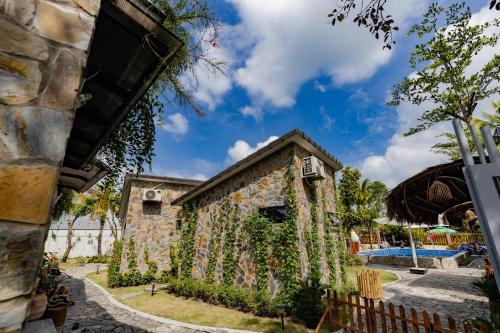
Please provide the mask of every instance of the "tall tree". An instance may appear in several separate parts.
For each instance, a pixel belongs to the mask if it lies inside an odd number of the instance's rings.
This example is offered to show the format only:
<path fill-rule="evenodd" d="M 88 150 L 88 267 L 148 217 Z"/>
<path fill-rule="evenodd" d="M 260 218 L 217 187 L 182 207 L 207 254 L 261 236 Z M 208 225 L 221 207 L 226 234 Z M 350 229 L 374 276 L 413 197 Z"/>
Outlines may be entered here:
<path fill-rule="evenodd" d="M 90 190 L 90 195 L 89 200 L 91 208 L 91 213 L 92 217 L 98 219 L 99 223 L 99 227 L 97 255 L 102 257 L 102 240 L 104 229 L 104 227 L 109 215 L 112 214 L 113 205 L 115 198 L 115 186 L 113 182 L 105 182 Z"/>
<path fill-rule="evenodd" d="M 383 48 L 391 49 L 395 42 L 393 39 L 393 31 L 399 30 L 395 23 L 396 19 L 386 12 L 385 7 L 388 0 L 370 0 L 366 1 L 352 0 L 337 0 L 336 5 L 328 15 L 333 27 L 337 23 L 345 22 L 352 13 L 354 17 L 353 22 L 369 31 L 377 40 L 383 35 Z M 490 0 L 489 9 L 500 11 L 500 0 Z"/>
<path fill-rule="evenodd" d="M 472 15 L 470 9 L 463 4 L 453 4 L 446 8 L 434 3 L 429 8 L 420 23 L 414 25 L 409 31 L 409 35 L 414 35 L 427 41 L 416 46 L 410 57 L 410 65 L 416 72 L 404 79 L 394 87 L 389 105 L 398 105 L 402 102 L 408 102 L 412 104 L 421 106 L 425 110 L 419 119 L 419 123 L 405 134 L 409 135 L 423 131 L 437 123 L 458 118 L 469 125 L 478 102 L 500 92 L 500 86 L 497 84 L 500 72 L 500 55 L 496 54 L 478 70 L 474 72 L 471 66 L 474 56 L 487 47 L 492 47 L 496 45 L 499 37 L 498 28 L 500 20 L 496 19 L 482 24 L 474 24 L 471 20 Z"/>
<path fill-rule="evenodd" d="M 73 247 L 72 236 L 73 238 L 73 228 L 74 224 L 78 218 L 85 216 L 91 213 L 92 205 L 92 200 L 84 194 L 79 194 L 74 196 L 72 201 L 72 205 L 67 215 L 67 242 L 66 249 L 64 253 L 62 258 L 62 262 L 66 262 Z"/>
<path fill-rule="evenodd" d="M 370 248 L 372 248 L 373 229 L 376 225 L 374 220 L 379 217 L 383 211 L 383 201 L 388 191 L 385 185 L 379 181 L 371 182 L 367 179 L 361 181 L 361 173 L 356 169 L 349 167 L 345 167 L 342 172 L 342 176 L 339 182 L 339 216 L 344 224 L 345 228 L 349 231 L 356 227 L 367 227 L 370 237 Z"/>
<path fill-rule="evenodd" d="M 448 139 L 444 142 L 438 143 L 432 146 L 431 150 L 435 153 L 447 156 L 454 161 L 462 159 L 460 148 L 457 142 L 456 136 L 454 133 L 446 132 L 438 136 Z M 492 104 L 494 111 L 493 113 L 483 112 L 484 119 L 473 118 L 471 121 L 471 125 L 476 129 L 476 132 L 481 143 L 483 143 L 481 133 L 478 129 L 486 125 L 492 128 L 500 127 L 500 101 L 493 101 Z M 469 128 L 465 128 L 465 133 L 468 140 L 468 144 L 472 153 L 477 152 L 477 148 L 471 134 Z M 500 144 L 498 144 L 497 149 L 500 153 Z"/>

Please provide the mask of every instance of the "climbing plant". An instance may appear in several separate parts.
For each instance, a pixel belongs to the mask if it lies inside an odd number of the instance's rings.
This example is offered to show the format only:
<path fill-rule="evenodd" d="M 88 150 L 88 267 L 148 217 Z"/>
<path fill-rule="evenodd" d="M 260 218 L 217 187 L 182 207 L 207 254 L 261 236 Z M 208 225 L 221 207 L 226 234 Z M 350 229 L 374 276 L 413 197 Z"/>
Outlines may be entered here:
<path fill-rule="evenodd" d="M 227 286 L 232 285 L 235 278 L 235 271 L 239 258 L 239 251 L 236 247 L 237 237 L 237 231 L 239 227 L 239 222 L 238 207 L 227 200 L 224 204 L 223 209 L 227 214 L 228 218 L 225 226 L 224 237 L 223 260 L 223 284 Z"/>
<path fill-rule="evenodd" d="M 144 251 L 144 261 L 148 267 L 147 269 L 142 276 L 142 283 L 145 284 L 150 282 L 154 280 L 156 277 L 157 269 L 158 271 L 157 263 L 149 257 L 149 250 L 147 246 L 145 246 Z"/>
<path fill-rule="evenodd" d="M 284 304 L 291 308 L 293 307 L 295 296 L 299 287 L 298 278 L 298 232 L 297 228 L 298 214 L 298 208 L 294 183 L 295 179 L 294 155 L 292 153 L 287 164 L 284 179 L 284 184 L 283 191 L 285 204 L 287 211 L 287 216 L 284 221 L 283 225 L 276 234 L 273 242 L 274 246 L 274 253 L 279 262 L 278 273 L 280 281 L 282 285 L 281 300 Z"/>
<path fill-rule="evenodd" d="M 122 281 L 122 276 L 120 273 L 120 265 L 122 253 L 122 242 L 117 240 L 113 244 L 113 251 L 111 256 L 107 274 L 107 283 L 108 287 L 117 287 L 121 285 Z"/>
<path fill-rule="evenodd" d="M 195 237 L 198 215 L 198 211 L 193 203 L 186 203 L 180 212 L 183 218 L 183 222 L 181 226 L 181 276 L 185 278 L 190 278 L 192 275 L 192 270 L 195 251 Z"/>
<path fill-rule="evenodd" d="M 217 261 L 219 250 L 220 252 L 222 230 L 224 222 L 227 217 L 225 215 L 223 211 L 219 216 L 214 215 L 216 214 L 211 214 L 211 222 L 210 235 L 211 237 L 208 249 L 209 250 L 207 268 L 205 276 L 205 281 L 208 283 L 212 283 L 216 282 L 215 275 Z"/>
<path fill-rule="evenodd" d="M 131 238 L 129 242 L 128 250 L 127 255 L 127 263 L 128 261 L 127 271 L 123 275 L 122 281 L 122 285 L 127 286 L 138 285 L 142 283 L 142 276 L 137 267 L 137 255 L 135 251 L 135 241 Z"/>
<path fill-rule="evenodd" d="M 310 208 L 311 220 L 311 226 L 310 231 L 306 225 L 305 232 L 306 250 L 307 250 L 310 266 L 311 275 L 318 276 L 320 273 L 320 249 L 318 227 L 319 222 L 318 219 L 318 204 L 317 199 L 316 186 L 314 182 L 310 185 L 311 204 Z"/>
<path fill-rule="evenodd" d="M 337 252 L 339 259 L 342 282 L 342 283 L 346 283 L 347 279 L 347 273 L 345 268 L 347 265 L 347 260 L 346 247 L 345 236 L 344 227 L 340 224 L 339 231 L 339 232 L 337 244 Z"/>
<path fill-rule="evenodd" d="M 170 269 L 170 275 L 174 277 L 178 277 L 179 263 L 179 247 L 177 241 L 169 246 Z"/>
<path fill-rule="evenodd" d="M 327 211 L 326 204 L 326 190 L 324 186 L 322 188 L 322 198 L 323 224 L 326 258 L 329 270 L 330 278 L 330 287 L 336 287 L 337 279 L 337 262 L 336 251 L 337 245 L 336 240 L 332 228 L 330 218 Z"/>

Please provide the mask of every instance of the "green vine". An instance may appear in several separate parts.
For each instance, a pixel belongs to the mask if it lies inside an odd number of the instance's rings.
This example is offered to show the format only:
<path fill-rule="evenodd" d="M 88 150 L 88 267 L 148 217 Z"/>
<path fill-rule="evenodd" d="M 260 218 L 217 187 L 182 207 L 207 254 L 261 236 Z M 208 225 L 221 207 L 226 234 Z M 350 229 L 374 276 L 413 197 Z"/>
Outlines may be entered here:
<path fill-rule="evenodd" d="M 138 285 L 142 283 L 142 276 L 137 267 L 137 255 L 135 251 L 135 241 L 131 238 L 129 242 L 128 250 L 127 254 L 128 270 L 123 275 L 122 284 L 126 286 Z"/>
<path fill-rule="evenodd" d="M 183 205 L 181 212 L 184 218 L 183 224 L 181 226 L 181 276 L 184 278 L 188 278 L 192 277 L 192 270 L 194 258 L 195 250 L 195 238 L 197 223 L 198 215 L 198 211 L 194 204 L 190 203 L 187 203 Z"/>
<path fill-rule="evenodd" d="M 323 218 L 324 240 L 325 244 L 326 258 L 329 270 L 330 278 L 330 288 L 336 288 L 337 278 L 337 266 L 336 253 L 333 251 L 337 248 L 337 244 L 335 236 L 334 237 L 330 219 L 328 215 L 326 204 L 326 191 L 324 187 L 322 189 L 322 198 Z"/>
<path fill-rule="evenodd" d="M 218 254 L 220 250 L 221 242 L 222 226 L 226 218 L 223 213 L 217 217 L 211 214 L 211 223 L 210 234 L 211 236 L 208 248 L 209 253 L 208 258 L 207 268 L 205 276 L 205 282 L 211 284 L 216 282 L 215 275 Z"/>
<path fill-rule="evenodd" d="M 297 226 L 298 216 L 298 208 L 294 183 L 295 179 L 295 172 L 293 153 L 287 164 L 285 175 L 283 191 L 285 204 L 287 211 L 287 216 L 282 226 L 275 237 L 274 244 L 274 252 L 279 262 L 278 271 L 279 278 L 282 284 L 281 301 L 286 305 L 292 309 L 295 297 L 299 288 L 298 277 L 299 250 L 298 249 L 298 230 Z"/>
<path fill-rule="evenodd" d="M 113 244 L 113 251 L 108 269 L 107 279 L 107 283 L 108 287 L 119 287 L 122 282 L 122 276 L 120 272 L 120 267 L 122 252 L 122 241 L 116 240 Z"/>
<path fill-rule="evenodd" d="M 316 187 L 313 182 L 310 188 L 311 200 L 310 215 L 311 213 L 311 230 L 309 231 L 306 225 L 305 234 L 306 248 L 308 255 L 310 266 L 310 272 L 312 276 L 319 277 L 320 275 L 320 246 L 319 241 L 318 218 L 318 205 L 317 200 Z"/>
<path fill-rule="evenodd" d="M 177 241 L 169 246 L 170 269 L 170 275 L 174 277 L 178 277 L 179 265 L 179 247 Z"/>
<path fill-rule="evenodd" d="M 265 217 L 254 211 L 247 219 L 245 223 L 249 236 L 250 244 L 252 248 L 253 252 L 256 270 L 257 300 L 259 311 L 265 311 L 264 309 L 269 303 L 268 283 L 267 278 L 269 267 L 268 263 L 269 261 L 269 249 L 271 241 L 271 235 L 272 229 L 271 222 Z"/>
<path fill-rule="evenodd" d="M 337 244 L 337 251 L 339 259 L 341 274 L 342 282 L 344 285 L 347 281 L 347 274 L 346 270 L 347 262 L 346 245 L 345 240 L 345 233 L 342 224 L 339 228 L 339 234 Z"/>
<path fill-rule="evenodd" d="M 223 260 L 223 285 L 229 286 L 233 284 L 235 277 L 235 273 L 236 267 L 238 263 L 239 257 L 239 252 L 236 248 L 237 235 L 237 231 L 239 226 L 239 218 L 237 206 L 232 204 L 228 199 L 222 209 L 226 212 L 228 218 L 226 223 L 224 237 Z"/>

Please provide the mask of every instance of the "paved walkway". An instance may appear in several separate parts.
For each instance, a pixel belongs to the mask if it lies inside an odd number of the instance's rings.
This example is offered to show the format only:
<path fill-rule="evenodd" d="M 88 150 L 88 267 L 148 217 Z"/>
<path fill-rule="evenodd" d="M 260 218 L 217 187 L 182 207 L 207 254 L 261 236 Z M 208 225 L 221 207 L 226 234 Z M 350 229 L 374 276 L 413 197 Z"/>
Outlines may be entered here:
<path fill-rule="evenodd" d="M 451 315 L 457 320 L 472 319 L 478 316 L 485 316 L 489 315 L 487 299 L 470 284 L 480 277 L 484 270 L 473 268 L 461 268 L 453 272 L 432 270 L 426 275 L 416 275 L 408 273 L 408 268 L 397 268 L 378 265 L 374 267 L 390 271 L 401 276 L 400 280 L 384 287 L 385 301 L 398 305 L 403 304 L 408 310 L 413 306 L 419 313 L 424 310 L 439 313 L 443 319 L 445 315 Z M 127 333 L 143 332 L 162 333 L 178 332 L 192 333 L 196 331 L 177 326 L 165 324 L 128 311 L 115 305 L 96 287 L 83 279 L 86 274 L 95 271 L 95 265 L 85 265 L 65 272 L 70 276 L 65 279 L 64 284 L 70 288 L 70 294 L 76 304 L 69 308 L 68 318 L 62 332 L 69 333 L 116 332 Z M 72 330 L 77 323 L 80 328 Z"/>
<path fill-rule="evenodd" d="M 112 304 L 104 294 L 96 287 L 83 279 L 85 275 L 91 272 L 95 272 L 95 265 L 87 265 L 84 267 L 79 267 L 65 272 L 71 277 L 66 277 L 63 284 L 70 288 L 70 295 L 76 304 L 69 308 L 67 320 L 61 331 L 65 333 L 96 333 L 101 332 L 140 333 L 144 332 L 161 333 L 179 332 L 182 333 L 191 333 L 196 331 L 172 325 L 167 325 L 131 312 L 129 312 Z M 79 329 L 73 330 L 77 324 Z"/>
<path fill-rule="evenodd" d="M 410 274 L 408 268 L 399 268 L 377 265 L 372 265 L 374 267 L 390 271 L 400 276 L 400 280 L 384 287 L 384 302 L 391 302 L 396 305 L 404 305 L 408 311 L 412 306 L 420 313 L 425 310 L 431 314 L 435 312 L 439 314 L 443 318 L 448 315 L 452 316 L 457 320 L 473 319 L 479 316 L 489 316 L 488 299 L 478 290 L 472 286 L 472 282 L 480 278 L 484 273 L 484 269 L 471 268 L 460 268 L 454 271 L 442 271 L 434 269 L 430 269 L 428 274 L 424 275 L 420 275 Z"/>

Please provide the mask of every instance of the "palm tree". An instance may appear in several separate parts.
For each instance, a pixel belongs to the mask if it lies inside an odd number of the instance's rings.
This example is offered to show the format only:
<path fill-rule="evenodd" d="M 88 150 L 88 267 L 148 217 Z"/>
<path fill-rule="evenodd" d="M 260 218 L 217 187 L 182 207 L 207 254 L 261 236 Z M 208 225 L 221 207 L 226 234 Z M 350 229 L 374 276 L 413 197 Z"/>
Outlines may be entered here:
<path fill-rule="evenodd" d="M 90 190 L 90 197 L 91 205 L 92 217 L 99 220 L 99 225 L 98 244 L 97 255 L 102 257 L 102 238 L 105 224 L 108 219 L 108 216 L 113 213 L 113 210 L 117 211 L 117 201 L 115 191 L 115 184 L 112 182 L 107 182 L 97 186 L 96 188 Z M 114 236 L 117 237 L 115 228 Z"/>

